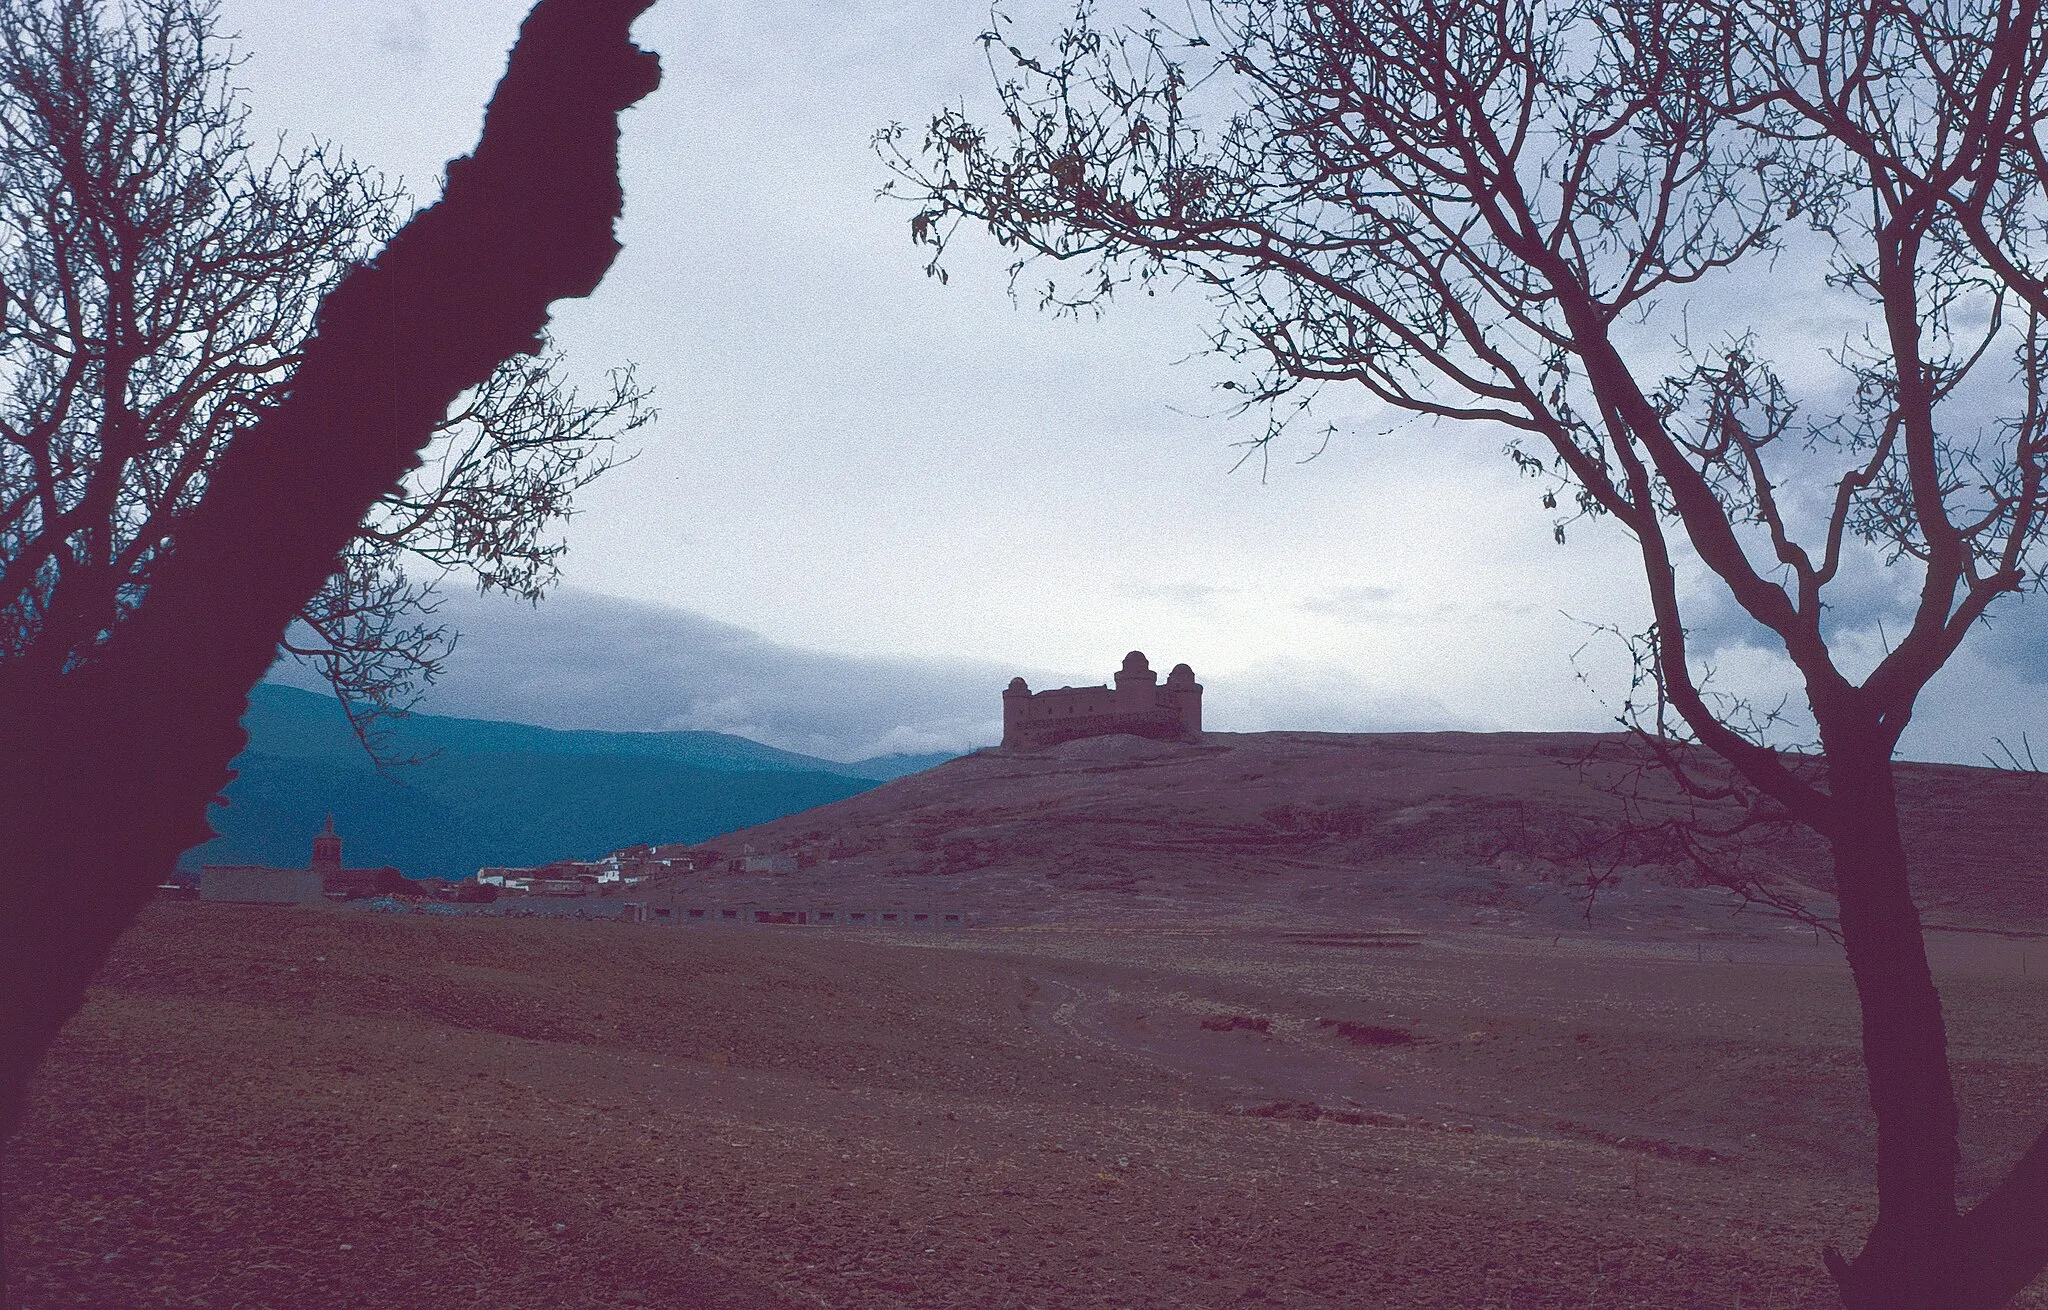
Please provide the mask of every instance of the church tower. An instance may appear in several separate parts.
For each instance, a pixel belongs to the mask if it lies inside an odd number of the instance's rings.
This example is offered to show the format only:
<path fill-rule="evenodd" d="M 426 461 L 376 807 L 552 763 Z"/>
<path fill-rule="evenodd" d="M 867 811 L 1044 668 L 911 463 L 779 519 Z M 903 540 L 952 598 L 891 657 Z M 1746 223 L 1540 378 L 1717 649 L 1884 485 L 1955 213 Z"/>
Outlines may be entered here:
<path fill-rule="evenodd" d="M 341 867 L 342 840 L 335 832 L 333 818 L 330 811 L 322 831 L 313 838 L 311 867 L 314 872 L 328 873 L 337 872 Z"/>

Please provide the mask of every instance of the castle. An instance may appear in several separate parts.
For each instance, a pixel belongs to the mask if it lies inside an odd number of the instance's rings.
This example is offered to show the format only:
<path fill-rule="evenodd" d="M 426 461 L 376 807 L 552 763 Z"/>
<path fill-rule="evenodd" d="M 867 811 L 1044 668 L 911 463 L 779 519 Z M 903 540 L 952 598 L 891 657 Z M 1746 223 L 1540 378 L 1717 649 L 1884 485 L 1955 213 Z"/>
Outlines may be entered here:
<path fill-rule="evenodd" d="M 1200 736 L 1202 688 L 1187 663 L 1175 665 L 1162 687 L 1142 652 L 1131 651 L 1114 679 L 1114 686 L 1070 687 L 1032 693 L 1023 677 L 1014 678 L 1003 693 L 1005 748 L 1036 748 L 1084 737 L 1123 733 L 1158 739 L 1192 740 Z"/>

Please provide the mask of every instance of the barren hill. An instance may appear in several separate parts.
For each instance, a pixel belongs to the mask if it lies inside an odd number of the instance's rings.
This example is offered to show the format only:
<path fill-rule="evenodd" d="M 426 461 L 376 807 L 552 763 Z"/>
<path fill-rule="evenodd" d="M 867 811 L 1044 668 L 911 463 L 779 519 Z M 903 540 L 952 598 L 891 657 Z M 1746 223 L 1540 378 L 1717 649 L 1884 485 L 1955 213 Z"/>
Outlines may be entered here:
<path fill-rule="evenodd" d="M 1359 927 L 1470 922 L 1545 932 L 1587 922 L 1616 932 L 1781 931 L 1782 920 L 1748 911 L 1706 879 L 1667 824 L 1689 816 L 1724 822 L 1730 815 L 1696 811 L 1624 736 L 1591 734 L 1210 734 L 1199 745 L 1102 736 L 1035 751 L 987 750 L 840 801 L 688 848 L 731 858 L 744 852 L 794 855 L 800 871 L 782 876 L 693 875 L 683 885 L 711 899 L 830 903 L 949 903 L 992 921 L 1138 915 Z M 1931 923 L 2011 931 L 2048 929 L 2048 883 L 2042 882 L 2038 835 L 2048 827 L 2048 778 L 1956 766 L 1902 765 L 1902 797 L 1924 910 Z M 1833 910 L 1824 851 L 1808 834 L 1775 832 L 1712 852 L 1717 867 L 1738 868 L 1823 915 Z"/>

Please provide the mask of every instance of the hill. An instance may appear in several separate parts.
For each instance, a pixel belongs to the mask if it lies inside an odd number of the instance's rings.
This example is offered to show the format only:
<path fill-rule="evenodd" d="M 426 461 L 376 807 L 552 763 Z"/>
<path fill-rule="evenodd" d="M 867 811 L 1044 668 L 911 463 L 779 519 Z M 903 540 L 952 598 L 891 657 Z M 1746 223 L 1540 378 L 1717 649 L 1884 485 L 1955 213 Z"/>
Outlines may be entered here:
<path fill-rule="evenodd" d="M 726 734 L 707 732 L 626 733 L 552 730 L 522 724 L 414 714 L 395 725 L 392 753 L 420 761 L 381 773 L 366 755 L 333 698 L 266 683 L 255 688 L 244 724 L 251 737 L 226 793 L 229 804 L 211 813 L 219 838 L 188 853 L 182 865 L 247 862 L 303 866 L 311 836 L 331 810 L 344 837 L 350 865 L 394 865 L 411 876 L 467 877 L 482 865 L 532 865 L 559 858 L 590 858 L 624 846 L 660 839 L 698 840 L 844 798 L 947 757 L 892 756 L 845 765 L 784 751 Z"/>
<path fill-rule="evenodd" d="M 1213 734 L 1194 746 L 1111 735 L 1037 751 L 986 750 L 824 807 L 730 834 L 715 843 L 797 855 L 802 873 L 720 889 L 724 896 L 893 901 L 948 899 L 996 920 L 1086 914 L 1195 914 L 1350 923 L 1487 923 L 1546 931 L 1584 924 L 1589 902 L 1613 931 L 1779 930 L 1783 919 L 1746 912 L 1693 861 L 1670 825 L 1689 817 L 1725 827 L 1736 815 L 1697 809 L 1622 736 L 1590 734 Z M 1902 764 L 1901 801 L 1929 921 L 1986 929 L 2048 929 L 2038 836 L 2048 822 L 2048 777 L 1957 766 Z M 1737 872 L 1784 898 L 1830 914 L 1832 883 L 1822 846 L 1807 833 L 1761 832 L 1707 851 L 1718 872 Z"/>

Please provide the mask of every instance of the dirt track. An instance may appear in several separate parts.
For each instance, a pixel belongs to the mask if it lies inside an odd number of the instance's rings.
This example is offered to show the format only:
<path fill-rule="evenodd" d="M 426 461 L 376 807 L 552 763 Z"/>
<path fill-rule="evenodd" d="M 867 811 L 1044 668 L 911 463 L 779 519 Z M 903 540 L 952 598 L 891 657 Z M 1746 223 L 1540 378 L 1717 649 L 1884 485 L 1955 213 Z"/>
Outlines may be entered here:
<path fill-rule="evenodd" d="M 40 1081 L 34 1119 L 8 1161 L 15 1290 L 21 1305 L 834 1307 L 1827 1306 L 1817 1246 L 1853 1242 L 1868 1214 L 1861 1093 L 1846 983 L 1831 963 L 1644 960 L 1602 945 L 1444 939 L 1409 949 L 1349 950 L 1246 937 L 1026 930 L 894 941 L 811 930 L 728 931 L 161 906 L 134 932 Z M 2048 1016 L 2048 985 L 1974 942 L 1947 972 L 1963 1082 L 1976 1177 L 2044 1115 L 2035 1036 Z"/>

